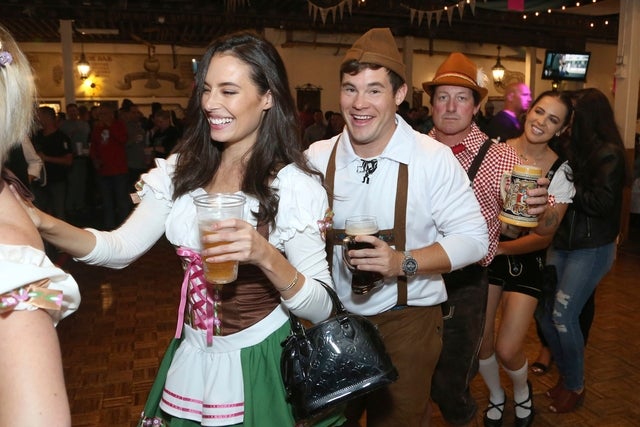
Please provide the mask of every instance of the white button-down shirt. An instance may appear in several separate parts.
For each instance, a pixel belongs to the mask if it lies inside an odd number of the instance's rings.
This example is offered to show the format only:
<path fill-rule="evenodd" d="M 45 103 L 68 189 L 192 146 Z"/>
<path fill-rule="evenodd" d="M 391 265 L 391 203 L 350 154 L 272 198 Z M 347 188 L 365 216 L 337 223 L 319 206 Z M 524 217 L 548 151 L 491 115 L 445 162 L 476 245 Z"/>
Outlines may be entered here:
<path fill-rule="evenodd" d="M 400 117 L 396 115 L 397 127 L 388 145 L 377 159 L 377 167 L 364 179 L 366 174 L 362 167 L 362 159 L 355 154 L 346 129 L 341 135 L 337 151 L 333 208 L 334 212 L 334 228 L 343 229 L 346 217 L 357 215 L 376 215 L 380 230 L 394 228 L 395 200 L 399 163 L 408 164 L 408 184 L 406 250 L 416 250 L 438 242 L 448 255 L 453 270 L 480 260 L 487 253 L 488 241 L 487 227 L 465 172 L 448 147 L 414 130 Z M 373 315 L 391 309 L 397 302 L 397 279 L 387 279 L 384 286 L 366 295 L 356 295 L 351 292 L 351 273 L 343 264 L 341 247 L 335 246 L 333 253 L 333 278 L 339 297 L 349 311 L 364 315 Z M 417 275 L 408 279 L 408 304 L 412 306 L 430 306 L 438 304 L 448 299 L 441 275 Z M 338 137 L 313 143 L 306 152 L 313 166 L 322 172 L 326 172 L 330 155 Z"/>

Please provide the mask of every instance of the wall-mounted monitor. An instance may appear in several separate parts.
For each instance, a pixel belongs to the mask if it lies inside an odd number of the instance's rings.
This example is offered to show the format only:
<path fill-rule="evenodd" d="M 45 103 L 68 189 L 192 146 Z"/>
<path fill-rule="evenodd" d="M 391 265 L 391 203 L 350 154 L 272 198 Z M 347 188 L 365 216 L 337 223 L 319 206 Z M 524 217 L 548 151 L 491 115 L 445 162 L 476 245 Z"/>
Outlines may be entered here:
<path fill-rule="evenodd" d="M 571 81 L 586 81 L 586 77 L 591 54 L 590 52 L 580 52 L 552 51 L 548 50 L 545 54 L 543 65 L 542 79 L 558 81 L 566 80 Z"/>

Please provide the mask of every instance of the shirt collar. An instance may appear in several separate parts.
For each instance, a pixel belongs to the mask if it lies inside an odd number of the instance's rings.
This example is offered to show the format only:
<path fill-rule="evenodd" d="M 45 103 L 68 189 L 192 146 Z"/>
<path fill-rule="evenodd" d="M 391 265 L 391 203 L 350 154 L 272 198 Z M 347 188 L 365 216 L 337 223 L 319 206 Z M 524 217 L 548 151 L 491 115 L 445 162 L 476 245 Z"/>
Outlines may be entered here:
<path fill-rule="evenodd" d="M 487 139 L 487 135 L 482 132 L 474 121 L 473 123 L 472 121 L 470 131 L 464 139 L 460 142 L 472 156 L 475 156 L 478 152 L 481 146 Z M 437 130 L 433 128 L 428 135 L 433 138 L 437 140 Z"/>
<path fill-rule="evenodd" d="M 415 144 L 415 140 L 414 131 L 409 124 L 408 124 L 397 113 L 395 117 L 397 126 L 389 142 L 383 151 L 377 158 L 386 158 L 401 163 L 408 164 Z M 338 142 L 336 161 L 336 169 L 344 168 L 354 161 L 360 161 L 361 157 L 357 155 L 353 149 L 346 125 Z"/>

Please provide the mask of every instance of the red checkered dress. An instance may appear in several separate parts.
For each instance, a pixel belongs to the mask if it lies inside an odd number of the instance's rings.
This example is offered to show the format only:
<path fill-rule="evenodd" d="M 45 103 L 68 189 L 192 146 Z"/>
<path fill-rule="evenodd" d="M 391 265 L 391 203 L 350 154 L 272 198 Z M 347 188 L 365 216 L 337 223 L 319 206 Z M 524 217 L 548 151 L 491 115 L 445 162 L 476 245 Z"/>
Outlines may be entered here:
<path fill-rule="evenodd" d="M 489 234 L 489 247 L 487 255 L 480 261 L 481 265 L 486 266 L 490 264 L 495 255 L 499 240 L 500 232 L 500 223 L 498 216 L 502 207 L 502 201 L 500 193 L 500 182 L 503 174 L 512 170 L 513 166 L 520 162 L 514 149 L 505 143 L 495 143 L 489 149 L 476 175 L 473 185 L 474 192 L 481 207 L 481 211 L 487 223 Z M 478 128 L 476 124 L 472 122 L 471 131 L 461 142 L 464 146 L 464 150 L 455 154 L 465 170 L 469 169 L 473 160 L 484 142 L 488 137 Z M 437 132 L 434 127 L 428 135 L 437 140 Z"/>

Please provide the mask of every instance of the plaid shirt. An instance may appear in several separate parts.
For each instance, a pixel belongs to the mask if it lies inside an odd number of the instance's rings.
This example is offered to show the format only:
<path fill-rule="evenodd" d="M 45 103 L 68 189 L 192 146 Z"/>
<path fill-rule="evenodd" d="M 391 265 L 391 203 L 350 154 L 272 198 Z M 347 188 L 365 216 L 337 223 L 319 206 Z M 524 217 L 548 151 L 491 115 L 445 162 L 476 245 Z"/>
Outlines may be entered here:
<path fill-rule="evenodd" d="M 497 249 L 500 233 L 500 223 L 498 216 L 503 206 L 500 190 L 500 184 L 503 174 L 512 170 L 513 166 L 520 162 L 514 149 L 505 143 L 496 143 L 491 146 L 482 162 L 472 185 L 476 197 L 480 205 L 482 214 L 486 221 L 489 234 L 489 247 L 487 255 L 479 262 L 483 267 L 490 264 L 494 257 Z M 461 142 L 466 148 L 455 155 L 465 170 L 469 169 L 473 160 L 484 142 L 489 137 L 478 129 L 476 124 L 472 123 L 470 132 Z M 437 140 L 437 130 L 433 128 L 428 135 Z"/>

